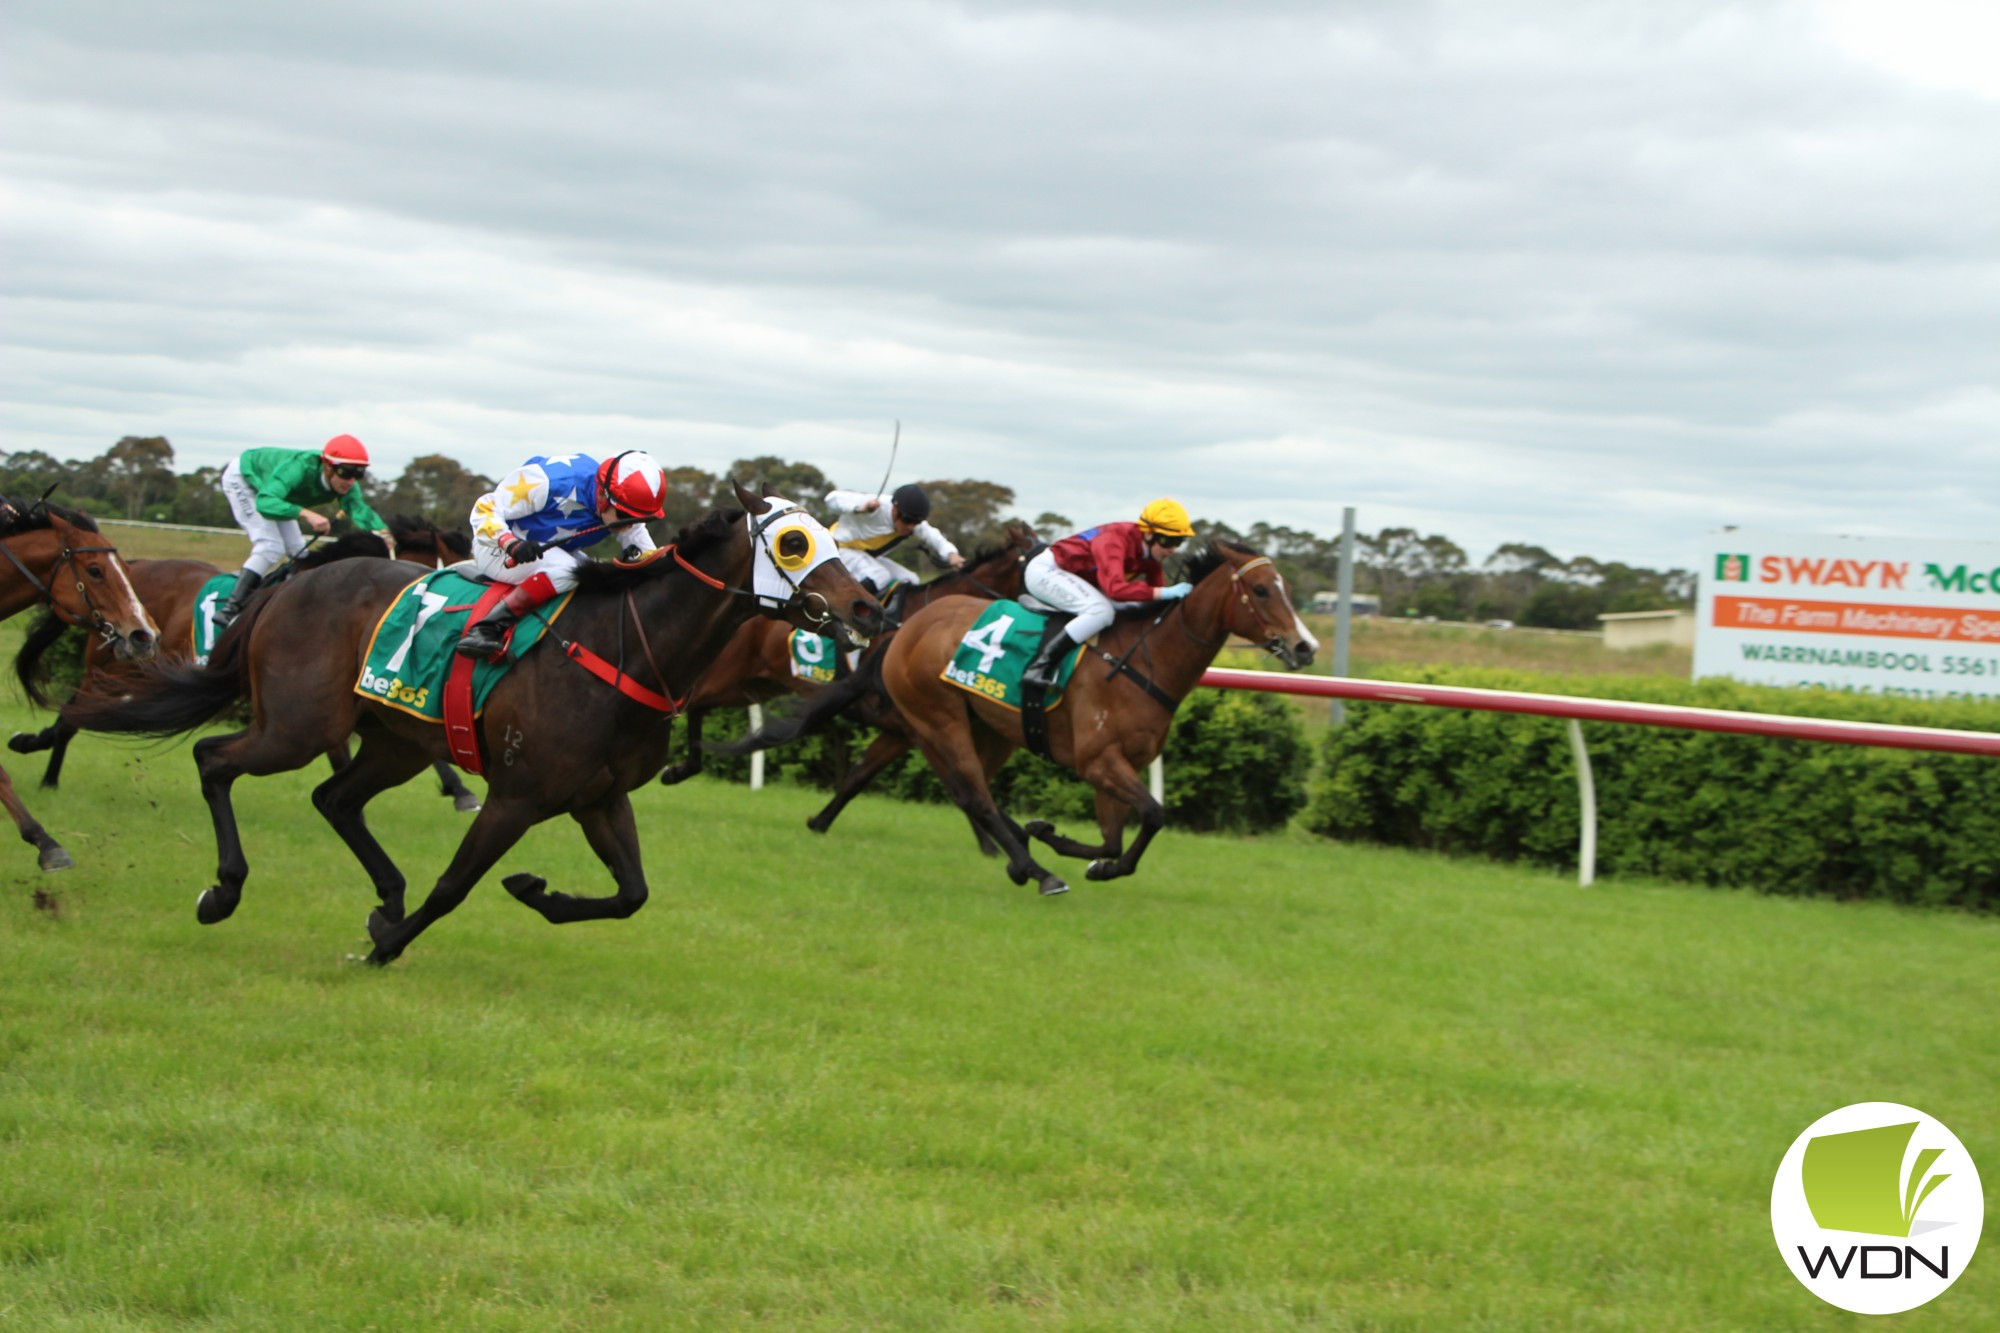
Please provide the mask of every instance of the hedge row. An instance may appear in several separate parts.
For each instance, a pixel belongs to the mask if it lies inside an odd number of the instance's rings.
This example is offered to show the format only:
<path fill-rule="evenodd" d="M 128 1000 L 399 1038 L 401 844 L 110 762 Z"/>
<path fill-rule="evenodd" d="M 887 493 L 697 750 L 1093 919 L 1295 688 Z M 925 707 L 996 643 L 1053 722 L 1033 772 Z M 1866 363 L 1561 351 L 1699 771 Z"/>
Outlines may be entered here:
<path fill-rule="evenodd" d="M 1630 724 L 1585 723 L 1598 803 L 1597 865 L 1600 875 L 1633 874 L 1791 895 L 1824 895 L 1989 909 L 2000 907 L 2000 759 L 1689 731 Z M 1350 704 L 1348 726 L 1328 732 L 1302 823 L 1324 835 L 1575 869 L 1580 817 L 1573 761 L 1563 720 L 1431 707 Z M 1709 681 L 1545 676 L 1487 670 L 1439 669 L 1412 678 L 1422 682 L 1970 730 L 2000 731 L 2000 706 L 1988 703 L 1923 701 Z"/>
<path fill-rule="evenodd" d="M 1178 710 L 1165 753 L 1169 825 L 1181 829 L 1261 832 L 1283 827 L 1305 803 L 1311 750 L 1295 709 L 1277 696 L 1198 689 Z M 1045 817 L 1081 837 L 1094 819 L 1094 790 L 1069 771 L 1023 751 L 1010 758 L 993 783 L 996 800 L 1018 818 Z M 793 745 L 766 752 L 766 780 L 789 780 L 830 790 L 873 735 L 838 726 Z M 914 752 L 876 778 L 868 795 L 942 803 L 945 794 L 926 761 Z M 742 734 L 745 714 L 731 710 L 714 713 L 704 722 L 705 741 Z M 710 773 L 737 781 L 747 778 L 748 760 L 710 756 L 704 762 Z"/>

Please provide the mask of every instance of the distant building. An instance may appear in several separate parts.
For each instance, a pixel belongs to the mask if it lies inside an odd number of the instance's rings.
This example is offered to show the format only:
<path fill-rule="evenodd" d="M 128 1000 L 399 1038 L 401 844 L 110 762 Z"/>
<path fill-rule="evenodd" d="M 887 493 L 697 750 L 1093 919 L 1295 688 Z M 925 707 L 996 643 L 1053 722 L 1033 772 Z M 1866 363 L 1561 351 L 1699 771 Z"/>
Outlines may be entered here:
<path fill-rule="evenodd" d="M 1373 594 L 1358 594 L 1351 594 L 1350 602 L 1352 613 L 1358 616 L 1374 616 L 1380 614 L 1380 597 Z M 1314 613 L 1331 614 L 1338 610 L 1338 593 L 1333 591 L 1323 591 L 1313 594 L 1310 608 Z"/>
<path fill-rule="evenodd" d="M 1692 648 L 1695 641 L 1696 616 L 1693 611 L 1682 609 L 1667 609 L 1652 611 L 1602 614 L 1598 618 L 1603 625 L 1604 645 L 1609 650 L 1625 651 L 1661 644 Z"/>

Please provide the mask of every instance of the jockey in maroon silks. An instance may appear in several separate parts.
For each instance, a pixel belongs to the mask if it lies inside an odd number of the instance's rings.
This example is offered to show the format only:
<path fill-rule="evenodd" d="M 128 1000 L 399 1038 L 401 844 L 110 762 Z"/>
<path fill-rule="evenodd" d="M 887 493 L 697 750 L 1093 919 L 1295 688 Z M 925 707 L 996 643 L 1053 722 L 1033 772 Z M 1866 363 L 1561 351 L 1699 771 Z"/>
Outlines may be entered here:
<path fill-rule="evenodd" d="M 1187 581 L 1165 587 L 1164 560 L 1194 534 L 1186 509 L 1176 501 L 1163 498 L 1146 505 L 1137 522 L 1115 522 L 1092 528 L 1058 541 L 1029 561 L 1024 572 L 1025 589 L 1039 600 L 1072 617 L 1061 633 L 1047 636 L 1023 674 L 1023 685 L 1043 690 L 1052 685 L 1056 667 L 1070 648 L 1085 642 L 1111 624 L 1120 607 L 1183 598 L 1193 590 Z"/>

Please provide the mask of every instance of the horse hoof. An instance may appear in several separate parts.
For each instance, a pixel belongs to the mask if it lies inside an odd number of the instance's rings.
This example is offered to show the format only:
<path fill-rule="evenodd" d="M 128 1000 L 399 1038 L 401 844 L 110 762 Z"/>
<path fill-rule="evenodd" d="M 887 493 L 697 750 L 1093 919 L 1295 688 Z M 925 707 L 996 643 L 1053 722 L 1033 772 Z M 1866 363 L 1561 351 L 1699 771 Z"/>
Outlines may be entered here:
<path fill-rule="evenodd" d="M 1050 874 L 1042 880 L 1039 891 L 1042 896 L 1053 896 L 1068 892 L 1070 886 L 1060 878 Z"/>
<path fill-rule="evenodd" d="M 684 765 L 676 765 L 663 770 L 659 777 L 659 782 L 663 785 L 676 785 L 693 775 Z"/>
<path fill-rule="evenodd" d="M 37 737 L 29 733 L 14 733 L 8 741 L 8 748 L 15 753 L 26 754 L 38 752 Z"/>
<path fill-rule="evenodd" d="M 526 873 L 519 873 L 505 877 L 503 887 L 515 898 L 525 904 L 530 904 L 545 891 L 547 881 L 542 877 Z"/>
<path fill-rule="evenodd" d="M 66 851 L 59 846 L 52 846 L 43 850 L 38 858 L 40 869 L 45 872 L 49 872 L 73 868 L 75 863 Z"/>
<path fill-rule="evenodd" d="M 456 811 L 467 813 L 478 812 L 482 807 L 482 801 L 470 792 L 465 792 L 454 797 L 454 806 Z"/>
<path fill-rule="evenodd" d="M 1054 832 L 1054 825 L 1048 820 L 1033 820 L 1026 824 L 1023 830 L 1028 836 L 1036 838 L 1045 838 Z"/>
<path fill-rule="evenodd" d="M 366 929 L 375 948 L 365 961 L 376 964 L 387 962 L 395 958 L 395 953 L 388 951 L 387 946 L 395 933 L 399 923 L 392 922 L 379 910 L 371 912 L 366 922 Z"/>
<path fill-rule="evenodd" d="M 806 827 L 811 831 L 821 834 L 826 833 L 830 827 L 830 821 L 822 821 L 817 815 L 806 820 Z"/>
<path fill-rule="evenodd" d="M 233 912 L 237 904 L 234 900 L 225 900 L 218 887 L 213 886 L 199 894 L 197 901 L 197 921 L 204 925 L 215 924 L 228 918 Z"/>
<path fill-rule="evenodd" d="M 1086 879 L 1093 881 L 1101 881 L 1118 877 L 1117 862 L 1101 859 L 1090 862 L 1086 871 Z"/>

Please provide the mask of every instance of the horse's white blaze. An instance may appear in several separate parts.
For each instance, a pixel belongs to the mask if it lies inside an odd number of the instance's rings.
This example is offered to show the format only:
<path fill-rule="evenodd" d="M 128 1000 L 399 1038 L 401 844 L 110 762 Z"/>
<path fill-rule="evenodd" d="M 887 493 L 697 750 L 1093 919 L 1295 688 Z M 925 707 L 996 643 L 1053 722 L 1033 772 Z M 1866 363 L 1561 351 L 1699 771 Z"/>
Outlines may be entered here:
<path fill-rule="evenodd" d="M 137 609 L 142 626 L 157 638 L 159 633 L 158 627 L 141 601 L 129 580 L 123 558 L 114 555 L 109 562 L 114 588 L 129 601 L 130 605 Z"/>

